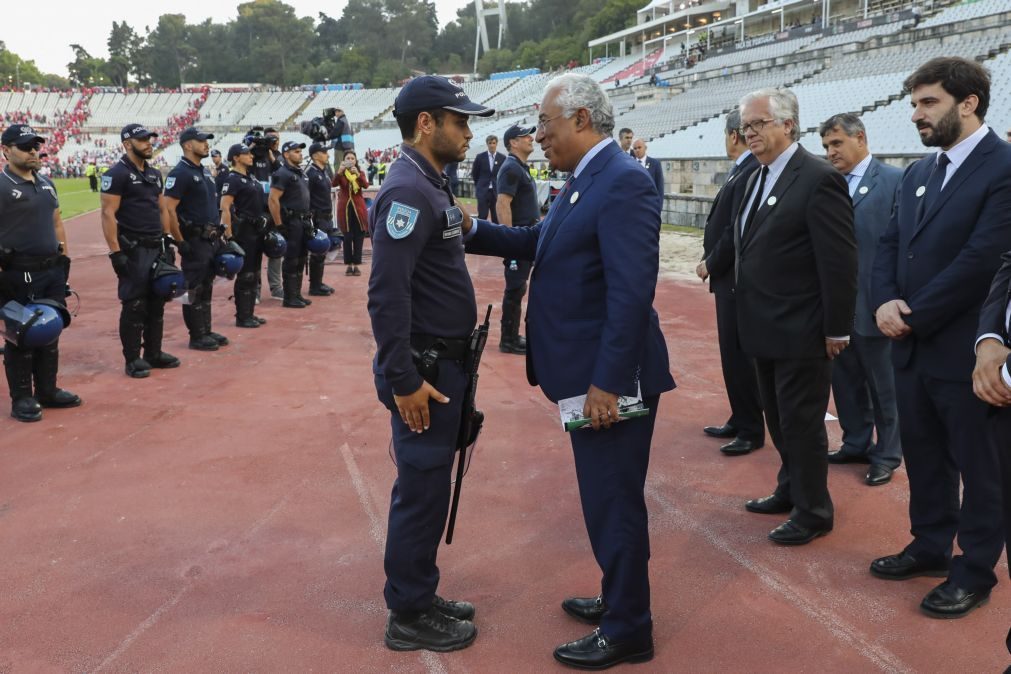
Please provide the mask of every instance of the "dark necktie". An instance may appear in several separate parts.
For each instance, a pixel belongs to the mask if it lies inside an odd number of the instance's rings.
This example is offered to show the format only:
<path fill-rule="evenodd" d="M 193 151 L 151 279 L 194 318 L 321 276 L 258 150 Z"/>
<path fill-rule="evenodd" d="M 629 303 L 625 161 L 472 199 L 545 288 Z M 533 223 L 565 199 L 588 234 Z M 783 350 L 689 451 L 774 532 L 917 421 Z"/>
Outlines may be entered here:
<path fill-rule="evenodd" d="M 754 199 L 752 206 L 747 215 L 742 233 L 743 234 L 749 230 L 762 202 L 762 196 L 767 175 L 769 170 L 767 166 L 760 167 L 760 178 L 756 187 Z"/>
<path fill-rule="evenodd" d="M 946 153 L 942 152 L 938 157 L 935 166 L 930 175 L 927 182 L 919 211 L 917 220 L 921 220 L 934 204 L 938 196 L 942 190 L 947 167 L 950 163 L 950 159 Z"/>

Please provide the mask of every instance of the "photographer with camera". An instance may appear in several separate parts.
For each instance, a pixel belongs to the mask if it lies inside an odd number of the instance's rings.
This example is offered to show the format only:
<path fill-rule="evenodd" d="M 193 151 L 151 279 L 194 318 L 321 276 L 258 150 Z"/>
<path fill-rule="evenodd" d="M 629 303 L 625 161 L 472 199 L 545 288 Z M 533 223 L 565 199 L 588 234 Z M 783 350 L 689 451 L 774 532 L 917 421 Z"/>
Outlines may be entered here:
<path fill-rule="evenodd" d="M 361 276 L 361 272 L 358 267 L 362 261 L 362 248 L 368 216 L 362 191 L 369 187 L 369 182 L 365 174 L 360 170 L 356 154 L 352 151 L 348 151 L 340 165 L 334 184 L 339 187 L 337 215 L 338 225 L 343 235 L 343 254 L 346 267 L 345 275 Z"/>
<path fill-rule="evenodd" d="M 260 183 L 262 190 L 262 209 L 269 222 L 270 216 L 268 201 L 272 175 L 282 164 L 278 148 L 279 138 L 278 132 L 274 129 L 256 126 L 251 128 L 244 139 L 243 144 L 249 147 L 253 160 L 251 171 L 253 178 Z M 268 264 L 268 283 L 272 297 L 279 299 L 283 298 L 281 276 L 281 259 L 269 259 Z M 259 297 L 260 282 L 259 269 L 257 267 L 257 297 Z"/>
<path fill-rule="evenodd" d="M 283 306 L 289 308 L 304 308 L 312 303 L 301 295 L 303 273 L 307 260 L 305 239 L 312 226 L 308 177 L 301 168 L 303 144 L 288 140 L 282 147 L 283 165 L 273 174 L 269 198 L 271 221 L 287 241 L 282 266 Z"/>
<path fill-rule="evenodd" d="M 225 178 L 221 188 L 220 206 L 222 223 L 226 228 L 226 236 L 232 237 L 245 252 L 242 269 L 236 277 L 234 287 L 236 327 L 257 328 L 267 320 L 254 315 L 254 309 L 258 277 L 262 262 L 263 250 L 263 236 L 268 220 L 263 213 L 260 186 L 249 174 L 253 159 L 250 148 L 242 143 L 230 146 L 227 157 L 232 167 Z"/>
<path fill-rule="evenodd" d="M 327 145 L 327 149 L 338 149 L 343 159 L 343 153 L 354 149 L 353 135 L 351 126 L 344 112 L 339 108 L 325 108 L 321 117 L 300 122 L 300 131 L 311 138 L 314 142 Z"/>

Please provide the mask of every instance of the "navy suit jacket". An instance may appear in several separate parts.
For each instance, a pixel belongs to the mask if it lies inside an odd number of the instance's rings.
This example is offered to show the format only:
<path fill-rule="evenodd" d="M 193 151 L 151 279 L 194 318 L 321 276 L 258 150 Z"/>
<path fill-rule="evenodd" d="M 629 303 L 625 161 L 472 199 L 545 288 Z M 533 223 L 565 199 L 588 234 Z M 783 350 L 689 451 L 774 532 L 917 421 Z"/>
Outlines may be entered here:
<path fill-rule="evenodd" d="M 647 156 L 645 160 L 645 169 L 653 181 L 659 196 L 661 211 L 662 212 L 665 191 L 664 184 L 664 176 L 660 160 Z"/>
<path fill-rule="evenodd" d="M 887 229 L 895 202 L 895 195 L 903 174 L 902 169 L 890 166 L 873 157 L 853 196 L 854 226 L 858 249 L 858 275 L 857 296 L 854 329 L 857 334 L 869 337 L 884 337 L 876 325 L 872 293 L 874 259 L 880 239 Z"/>
<path fill-rule="evenodd" d="M 670 373 L 667 348 L 653 303 L 659 268 L 660 216 L 655 186 L 647 173 L 613 141 L 594 157 L 540 223 L 532 227 L 514 228 L 481 221 L 467 245 L 468 252 L 534 261 L 526 319 L 528 380 L 553 401 L 586 393 L 591 384 L 607 392 L 634 396 L 638 380 L 643 396 L 657 395 L 676 386 Z"/>
<path fill-rule="evenodd" d="M 873 297 L 874 308 L 894 299 L 904 299 L 913 313 L 903 319 L 912 329 L 911 335 L 893 342 L 892 357 L 897 369 L 915 365 L 923 372 L 942 380 L 970 382 L 975 362 L 974 345 L 982 307 L 1004 251 L 1011 249 L 1011 147 L 990 130 L 951 178 L 922 218 L 917 219 L 918 189 L 925 185 L 937 159 L 933 153 L 908 167 L 898 188 L 896 208 L 875 257 Z"/>
<path fill-rule="evenodd" d="M 1006 346 L 1009 341 L 1007 326 L 1006 312 L 1011 296 L 1011 251 L 1003 253 L 1002 264 L 994 278 L 988 295 L 981 310 L 979 323 L 977 331 L 977 340 L 985 334 L 996 334 L 1000 336 Z"/>
<path fill-rule="evenodd" d="M 490 168 L 489 163 L 488 150 L 477 155 L 472 164 L 471 176 L 475 184 L 475 195 L 479 196 L 490 188 L 494 189 L 496 184 L 498 172 L 507 157 L 500 153 L 496 152 L 494 158 L 494 169 Z"/>
<path fill-rule="evenodd" d="M 757 159 L 750 153 L 736 168 L 715 197 L 705 226 L 703 256 L 709 275 L 710 291 L 714 293 L 732 293 L 734 288 L 735 241 L 734 232 L 734 223 L 742 202 L 747 193 L 748 178 L 760 166 Z"/>

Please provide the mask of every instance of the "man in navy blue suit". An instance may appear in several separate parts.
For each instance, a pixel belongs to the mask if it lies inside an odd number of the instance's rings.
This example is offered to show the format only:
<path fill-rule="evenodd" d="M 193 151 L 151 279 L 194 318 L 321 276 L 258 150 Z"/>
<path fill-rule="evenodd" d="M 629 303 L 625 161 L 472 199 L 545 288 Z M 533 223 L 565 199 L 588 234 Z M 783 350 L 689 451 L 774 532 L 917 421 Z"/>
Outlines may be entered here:
<path fill-rule="evenodd" d="M 842 448 L 827 455 L 830 464 L 858 463 L 871 464 L 863 480 L 870 486 L 879 486 L 890 482 L 894 470 L 901 462 L 901 448 L 890 340 L 880 332 L 874 319 L 874 308 L 870 299 L 874 258 L 881 236 L 886 229 L 894 206 L 896 190 L 903 174 L 901 169 L 884 164 L 870 153 L 865 128 L 857 114 L 846 113 L 831 116 L 818 128 L 827 159 L 845 177 L 854 212 L 854 225 L 858 254 L 857 299 L 850 345 L 835 360 L 832 373 L 832 388 L 842 433 Z"/>
<path fill-rule="evenodd" d="M 996 580 L 994 568 L 1004 546 L 998 459 L 986 436 L 987 405 L 972 394 L 973 350 L 982 306 L 1003 252 L 1011 248 L 1011 148 L 983 123 L 990 99 L 990 75 L 975 61 L 943 57 L 926 62 L 903 85 L 912 94 L 913 120 L 924 145 L 941 149 L 908 167 L 900 185 L 895 209 L 875 259 L 873 295 L 878 327 L 891 339 L 898 397 L 901 441 L 909 479 L 912 542 L 899 553 L 873 560 L 870 573 L 885 579 L 902 580 L 918 576 L 948 577 L 923 598 L 921 610 L 934 618 L 960 618 L 987 601 Z M 952 558 L 955 537 L 963 554 Z"/>
<path fill-rule="evenodd" d="M 632 155 L 643 168 L 648 172 L 656 187 L 660 202 L 661 212 L 662 213 L 665 189 L 663 171 L 660 161 L 647 155 L 647 145 L 643 139 L 638 138 L 634 140 L 632 147 Z"/>
<path fill-rule="evenodd" d="M 623 662 L 643 662 L 653 657 L 648 568 L 649 553 L 648 520 L 643 490 L 660 393 L 674 389 L 665 342 L 653 304 L 659 265 L 660 212 L 655 186 L 647 174 L 610 137 L 614 124 L 611 104 L 598 84 L 586 75 L 566 74 L 549 82 L 540 109 L 536 138 L 553 168 L 571 174 L 546 217 L 534 227 L 513 228 L 467 218 L 468 252 L 534 261 L 526 319 L 528 380 L 553 401 L 586 394 L 584 414 L 593 420 L 593 430 L 575 430 L 571 436 L 583 513 L 592 549 L 603 576 L 598 597 L 566 599 L 561 606 L 571 616 L 600 628 L 586 637 L 557 647 L 554 656 L 565 665 L 599 670 Z M 650 416 L 618 422 L 617 399 L 641 393 Z"/>
<path fill-rule="evenodd" d="M 496 207 L 496 185 L 498 173 L 507 157 L 501 153 L 497 152 L 498 138 L 490 134 L 486 139 L 487 151 L 477 155 L 472 163 L 471 176 L 475 185 L 475 197 L 478 203 L 478 212 L 479 218 L 485 218 L 489 216 L 493 222 L 498 222 Z"/>

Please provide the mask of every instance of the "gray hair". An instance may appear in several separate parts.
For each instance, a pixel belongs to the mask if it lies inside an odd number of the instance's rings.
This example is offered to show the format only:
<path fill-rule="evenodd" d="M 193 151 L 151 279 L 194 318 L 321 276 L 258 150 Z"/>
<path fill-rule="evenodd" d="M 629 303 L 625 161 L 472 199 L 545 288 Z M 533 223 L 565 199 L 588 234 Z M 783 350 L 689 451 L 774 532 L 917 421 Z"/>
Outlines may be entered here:
<path fill-rule="evenodd" d="M 793 128 L 791 132 L 791 138 L 795 141 L 799 140 L 801 135 L 799 116 L 799 103 L 794 93 L 788 89 L 765 88 L 749 93 L 740 100 L 739 107 L 742 116 L 744 107 L 756 100 L 763 99 L 768 99 L 770 113 L 775 121 L 781 124 L 788 120 L 793 121 Z"/>
<path fill-rule="evenodd" d="M 860 118 L 856 114 L 850 113 L 834 114 L 819 126 L 819 134 L 822 138 L 838 127 L 844 134 L 850 137 L 854 137 L 859 133 L 863 133 L 866 139 L 866 129 Z"/>
<path fill-rule="evenodd" d="M 740 133 L 741 121 L 741 115 L 740 110 L 735 108 L 728 113 L 726 117 L 725 134 L 729 136 L 731 132 L 736 132 Z"/>
<path fill-rule="evenodd" d="M 598 133 L 605 136 L 611 136 L 615 125 L 613 108 L 606 94 L 597 82 L 591 77 L 583 74 L 567 73 L 552 79 L 547 84 L 546 91 L 557 90 L 556 102 L 562 109 L 563 116 L 570 119 L 579 108 L 585 108 L 589 111 L 591 126 Z"/>

